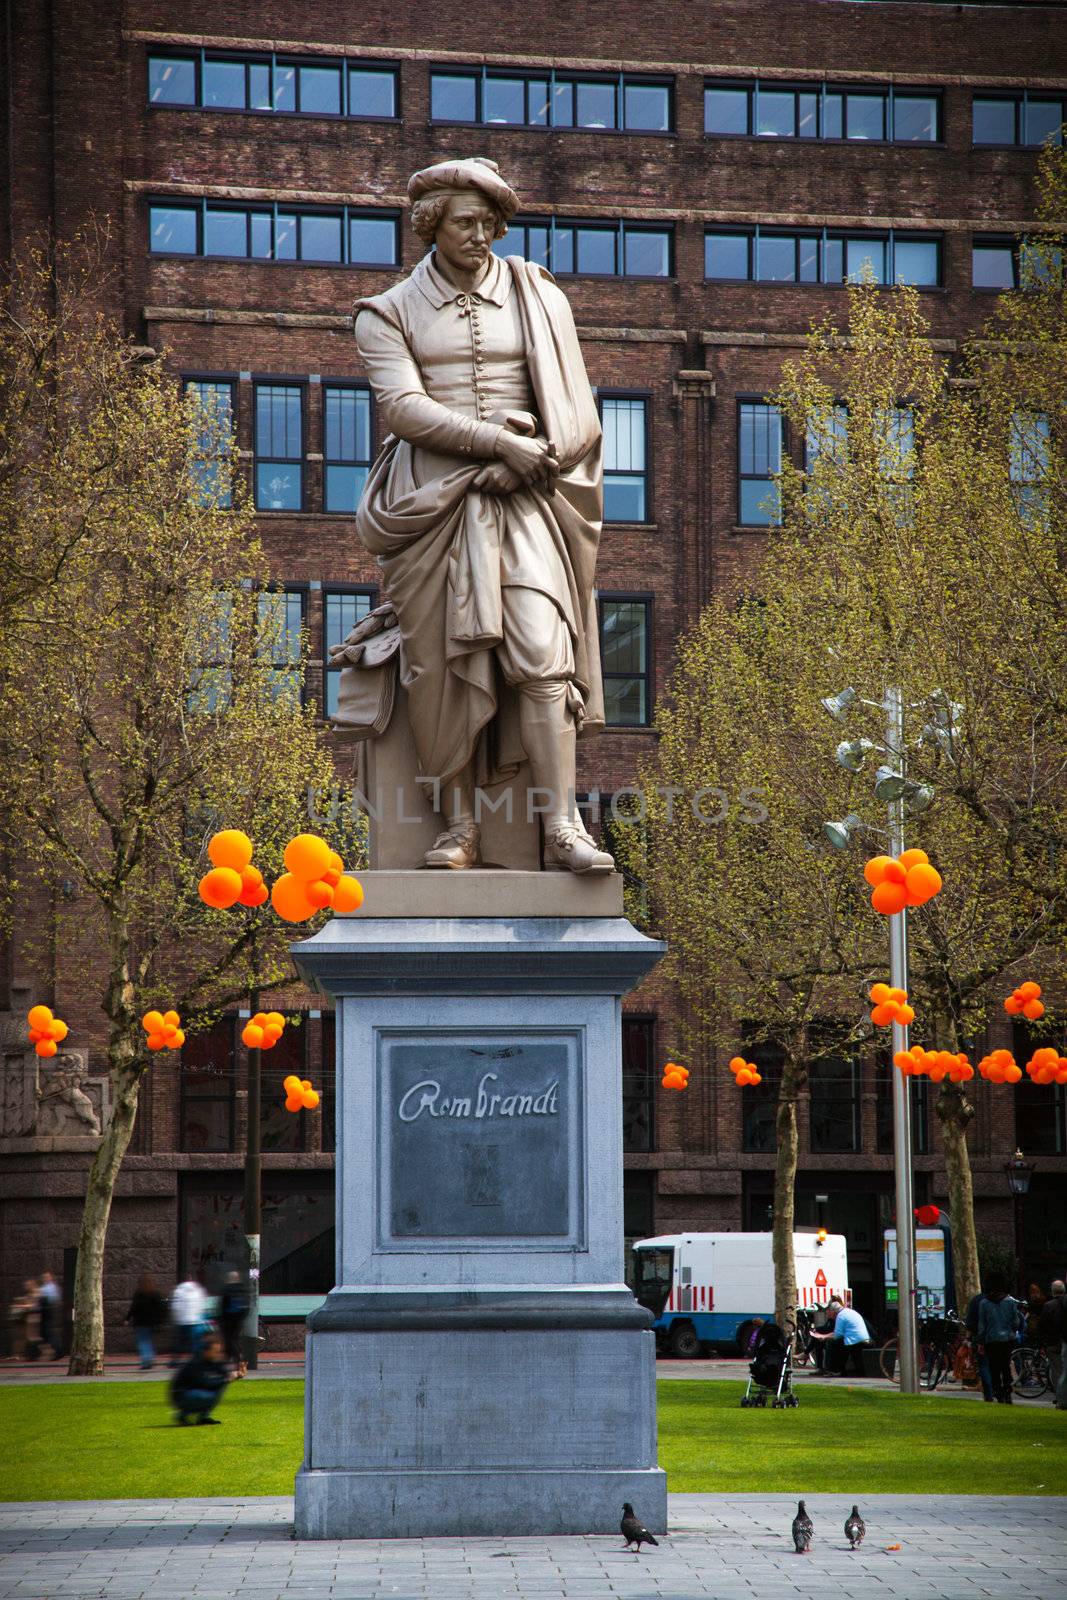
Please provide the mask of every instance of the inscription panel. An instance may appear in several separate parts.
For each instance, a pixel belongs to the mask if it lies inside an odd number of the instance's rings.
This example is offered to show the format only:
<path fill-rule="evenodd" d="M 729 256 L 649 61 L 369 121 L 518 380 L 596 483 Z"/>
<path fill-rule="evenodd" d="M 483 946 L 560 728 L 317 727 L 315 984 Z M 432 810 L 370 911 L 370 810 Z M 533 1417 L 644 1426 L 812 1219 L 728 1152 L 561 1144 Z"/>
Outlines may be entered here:
<path fill-rule="evenodd" d="M 581 1051 L 576 1033 L 435 1033 L 431 1036 L 382 1032 L 379 1036 L 379 1246 L 387 1249 L 448 1243 L 511 1240 L 568 1249 L 581 1243 Z"/>

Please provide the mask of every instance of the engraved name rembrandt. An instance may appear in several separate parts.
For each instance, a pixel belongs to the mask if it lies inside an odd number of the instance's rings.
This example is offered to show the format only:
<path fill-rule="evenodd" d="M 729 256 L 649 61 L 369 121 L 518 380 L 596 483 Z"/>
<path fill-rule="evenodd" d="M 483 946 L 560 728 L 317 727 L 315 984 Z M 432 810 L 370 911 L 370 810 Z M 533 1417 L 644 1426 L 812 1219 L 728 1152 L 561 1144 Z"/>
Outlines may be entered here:
<path fill-rule="evenodd" d="M 503 1094 L 491 1091 L 488 1086 L 498 1081 L 497 1073 L 487 1072 L 479 1081 L 475 1096 L 445 1095 L 439 1080 L 425 1079 L 415 1084 L 405 1092 L 399 1103 L 397 1113 L 399 1120 L 406 1123 L 414 1122 L 425 1112 L 431 1117 L 471 1118 L 477 1120 L 533 1116 L 541 1117 L 558 1115 L 558 1079 L 553 1080 L 539 1094 L 523 1093 Z"/>

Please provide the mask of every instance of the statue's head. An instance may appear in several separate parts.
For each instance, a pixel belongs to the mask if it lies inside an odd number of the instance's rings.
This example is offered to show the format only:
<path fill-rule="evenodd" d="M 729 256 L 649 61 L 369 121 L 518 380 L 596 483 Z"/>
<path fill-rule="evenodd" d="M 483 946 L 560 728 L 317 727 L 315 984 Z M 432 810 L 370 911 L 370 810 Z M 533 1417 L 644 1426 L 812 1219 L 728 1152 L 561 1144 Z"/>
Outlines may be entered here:
<path fill-rule="evenodd" d="M 441 162 L 412 175 L 407 188 L 412 201 L 412 227 L 425 244 L 434 246 L 449 263 L 467 272 L 485 262 L 494 241 L 506 234 L 508 221 L 518 208 L 517 196 L 500 176 L 496 164 L 484 157 Z"/>

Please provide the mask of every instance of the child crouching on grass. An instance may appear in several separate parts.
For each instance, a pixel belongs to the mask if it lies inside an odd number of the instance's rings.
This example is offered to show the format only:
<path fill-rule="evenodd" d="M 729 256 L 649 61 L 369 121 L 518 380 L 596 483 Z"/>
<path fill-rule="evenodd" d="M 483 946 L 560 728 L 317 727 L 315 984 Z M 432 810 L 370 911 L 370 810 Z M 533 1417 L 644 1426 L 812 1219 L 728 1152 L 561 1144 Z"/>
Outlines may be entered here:
<path fill-rule="evenodd" d="M 183 1425 L 195 1418 L 199 1424 L 217 1424 L 219 1420 L 210 1414 L 220 1399 L 229 1381 L 228 1371 L 224 1360 L 222 1343 L 217 1335 L 212 1334 L 205 1340 L 202 1350 L 185 1363 L 174 1376 L 170 1387 L 171 1399 L 178 1414 L 178 1422 Z"/>

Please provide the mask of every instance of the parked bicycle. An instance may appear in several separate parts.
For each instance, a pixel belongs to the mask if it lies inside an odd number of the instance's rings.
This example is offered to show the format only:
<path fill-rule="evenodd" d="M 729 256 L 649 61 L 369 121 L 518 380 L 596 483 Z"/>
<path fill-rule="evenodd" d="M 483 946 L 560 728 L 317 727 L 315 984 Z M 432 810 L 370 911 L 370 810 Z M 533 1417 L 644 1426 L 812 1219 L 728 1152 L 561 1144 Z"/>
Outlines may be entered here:
<path fill-rule="evenodd" d="M 1036 1399 L 1053 1388 L 1049 1360 L 1043 1349 L 1029 1345 L 1022 1345 L 1013 1351 L 1010 1360 L 1010 1366 L 1013 1392 L 1022 1398 Z"/>
<path fill-rule="evenodd" d="M 933 1391 L 941 1382 L 953 1379 L 965 1384 L 977 1383 L 977 1365 L 967 1329 L 955 1313 L 950 1312 L 942 1317 L 923 1317 L 919 1323 L 918 1367 L 920 1388 Z M 883 1345 L 880 1360 L 883 1376 L 899 1384 L 899 1336 L 894 1336 Z"/>

